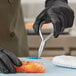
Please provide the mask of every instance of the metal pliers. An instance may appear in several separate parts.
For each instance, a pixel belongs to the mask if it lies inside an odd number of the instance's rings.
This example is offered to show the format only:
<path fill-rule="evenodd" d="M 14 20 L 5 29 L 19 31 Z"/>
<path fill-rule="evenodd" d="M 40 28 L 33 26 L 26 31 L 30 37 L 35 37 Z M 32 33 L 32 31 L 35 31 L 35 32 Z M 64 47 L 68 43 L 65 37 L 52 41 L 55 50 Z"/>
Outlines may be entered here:
<path fill-rule="evenodd" d="M 44 38 L 43 34 L 42 33 L 41 28 L 44 22 L 42 22 L 39 29 L 39 34 L 41 38 L 41 40 L 42 40 L 38 50 L 38 57 L 40 57 L 43 51 L 47 40 L 51 38 L 53 35 L 53 30 L 54 32 L 53 28 L 52 30 L 48 36 Z"/>

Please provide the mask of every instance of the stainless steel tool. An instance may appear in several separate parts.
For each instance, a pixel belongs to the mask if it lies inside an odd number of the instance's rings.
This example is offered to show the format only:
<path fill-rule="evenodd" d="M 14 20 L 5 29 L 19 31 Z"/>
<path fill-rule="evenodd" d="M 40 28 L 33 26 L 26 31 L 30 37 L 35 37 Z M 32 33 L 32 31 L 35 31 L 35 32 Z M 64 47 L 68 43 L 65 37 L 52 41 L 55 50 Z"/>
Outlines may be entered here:
<path fill-rule="evenodd" d="M 40 57 L 43 51 L 47 40 L 51 38 L 53 35 L 53 29 L 50 30 L 52 30 L 48 36 L 44 38 L 44 37 L 41 30 L 42 30 L 41 27 L 43 24 L 44 23 L 42 23 L 39 29 L 39 34 L 41 38 L 41 43 L 38 50 L 38 57 Z"/>

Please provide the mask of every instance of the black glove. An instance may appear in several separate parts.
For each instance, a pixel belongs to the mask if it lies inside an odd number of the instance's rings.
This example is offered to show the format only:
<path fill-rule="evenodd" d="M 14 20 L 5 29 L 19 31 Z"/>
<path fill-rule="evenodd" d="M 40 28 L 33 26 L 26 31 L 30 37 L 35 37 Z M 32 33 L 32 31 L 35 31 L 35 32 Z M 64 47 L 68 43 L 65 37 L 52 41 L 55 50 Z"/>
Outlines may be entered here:
<path fill-rule="evenodd" d="M 45 8 L 37 17 L 35 22 L 33 26 L 34 29 L 36 34 L 40 33 L 39 32 L 39 28 L 41 23 L 43 22 L 47 23 L 51 23 L 52 22 L 54 29 L 54 36 L 55 38 L 59 36 L 59 34 L 63 32 L 65 28 L 67 28 L 72 27 L 74 19 L 74 13 L 72 9 L 68 6 L 68 4 L 67 0 L 47 0 L 46 3 Z"/>
<path fill-rule="evenodd" d="M 15 73 L 16 72 L 16 68 L 15 70 L 14 65 L 17 66 L 21 66 L 22 64 L 20 60 L 11 52 L 5 49 L 0 49 L 0 72 L 3 73 Z"/>

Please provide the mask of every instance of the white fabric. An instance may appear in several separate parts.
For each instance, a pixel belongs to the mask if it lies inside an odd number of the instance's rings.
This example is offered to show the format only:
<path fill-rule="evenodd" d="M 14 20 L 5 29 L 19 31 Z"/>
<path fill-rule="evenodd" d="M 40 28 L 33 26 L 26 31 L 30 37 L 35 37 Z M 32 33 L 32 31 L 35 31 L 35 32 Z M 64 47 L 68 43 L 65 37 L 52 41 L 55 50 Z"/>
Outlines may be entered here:
<path fill-rule="evenodd" d="M 58 66 L 67 67 L 72 68 L 76 68 L 76 57 L 74 56 L 70 56 L 63 55 L 59 56 L 55 56 L 52 61 L 53 63 L 54 64 Z"/>

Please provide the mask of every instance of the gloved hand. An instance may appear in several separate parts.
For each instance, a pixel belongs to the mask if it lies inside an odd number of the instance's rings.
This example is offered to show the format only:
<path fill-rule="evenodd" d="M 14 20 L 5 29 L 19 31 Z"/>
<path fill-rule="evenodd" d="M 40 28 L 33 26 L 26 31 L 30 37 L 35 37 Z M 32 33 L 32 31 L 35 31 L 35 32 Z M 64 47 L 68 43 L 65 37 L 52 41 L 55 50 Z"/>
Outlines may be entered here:
<path fill-rule="evenodd" d="M 38 34 L 39 33 L 39 29 L 40 25 L 42 22 L 47 23 L 51 23 L 52 22 L 54 29 L 54 36 L 55 38 L 59 36 L 59 34 L 63 32 L 65 28 L 67 28 L 72 27 L 74 19 L 74 13 L 72 9 L 68 6 L 68 4 L 67 0 L 47 0 L 45 5 L 45 9 L 38 15 L 33 26 L 35 33 Z"/>
<path fill-rule="evenodd" d="M 15 70 L 14 65 L 17 66 L 21 66 L 22 64 L 20 60 L 11 52 L 5 49 L 0 49 L 0 72 L 3 73 L 15 73 L 16 72 L 16 68 Z"/>

